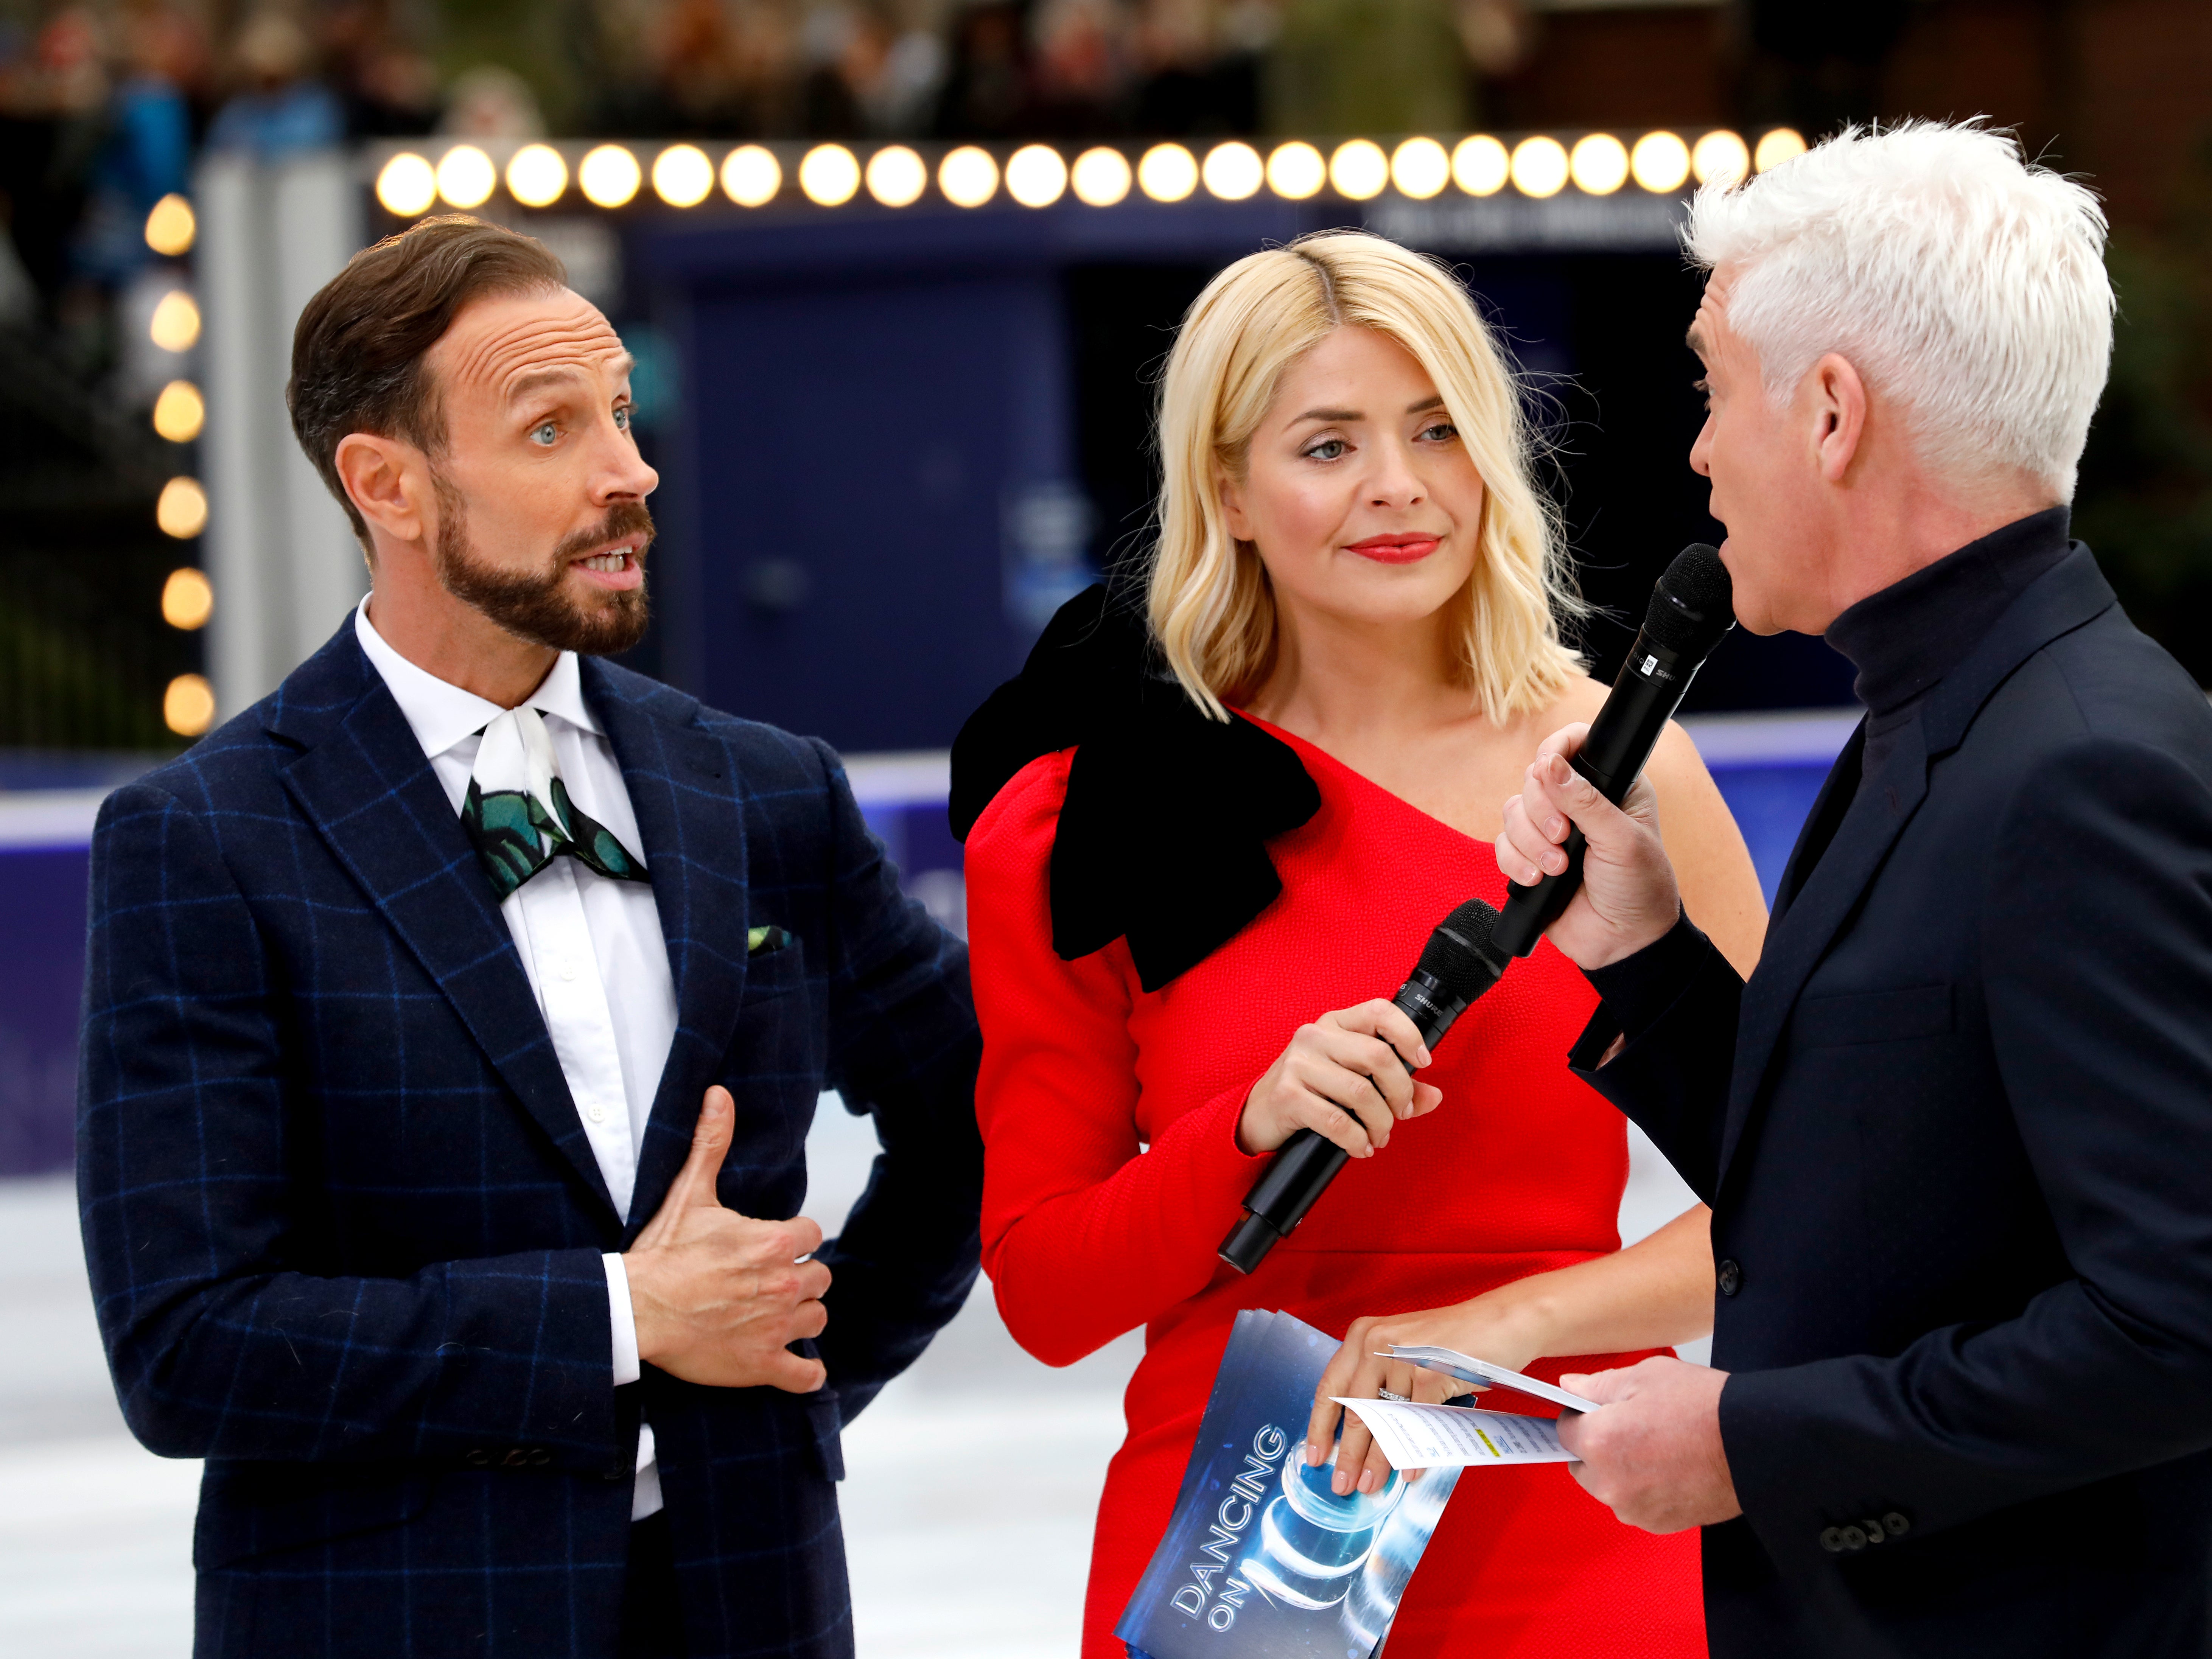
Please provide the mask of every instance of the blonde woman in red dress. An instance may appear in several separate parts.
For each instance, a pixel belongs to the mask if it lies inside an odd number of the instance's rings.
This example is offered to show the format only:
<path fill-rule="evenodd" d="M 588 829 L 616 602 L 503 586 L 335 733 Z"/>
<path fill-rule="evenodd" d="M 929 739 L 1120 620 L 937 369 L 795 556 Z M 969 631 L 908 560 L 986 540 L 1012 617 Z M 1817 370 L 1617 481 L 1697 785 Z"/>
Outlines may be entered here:
<path fill-rule="evenodd" d="M 1713 1272 L 1702 1207 L 1624 1251 L 1615 1222 L 1628 1165 L 1624 1120 L 1567 1072 L 1565 1055 L 1595 1004 L 1583 975 L 1543 943 L 1428 1053 L 1389 1000 L 1437 921 L 1468 896 L 1505 901 L 1491 842 L 1542 736 L 1596 711 L 1604 696 L 1559 639 L 1559 618 L 1577 610 L 1547 512 L 1531 483 L 1516 386 L 1464 292 L 1437 266 L 1376 237 L 1335 232 L 1249 257 L 1218 275 L 1184 319 L 1162 388 L 1160 533 L 1142 594 L 1093 590 L 1056 617 L 1024 671 L 971 720 L 955 753 L 954 819 L 966 831 L 972 972 L 986 1048 L 977 1101 L 987 1149 L 983 1259 L 1009 1330 L 1047 1364 L 1068 1364 L 1134 1327 L 1147 1333 L 1097 1519 L 1085 1626 L 1085 1659 L 1121 1659 L 1112 1630 L 1165 1526 L 1235 1313 L 1279 1308 L 1335 1334 L 1352 1332 L 1329 1385 L 1414 1391 L 1359 1358 L 1379 1341 L 1437 1341 L 1545 1376 L 1616 1366 L 1710 1330 Z M 1389 1656 L 1656 1659 L 1705 1652 L 1696 1534 L 1657 1538 L 1620 1525 L 1558 1467 L 1484 1470 L 1465 1477 L 1401 1605 Z M 1687 910 L 1747 974 L 1765 922 L 1745 845 L 1686 737 L 1670 729 L 1649 769 Z M 1352 1159 L 1297 1231 L 1246 1279 L 1214 1255 L 1267 1156 L 1303 1127 L 1345 1146 Z M 1388 1477 L 1387 1464 L 1347 1432 L 1333 1477 L 1340 1491 Z M 1333 1455 L 1334 1408 L 1316 1412 L 1310 1459 Z"/>

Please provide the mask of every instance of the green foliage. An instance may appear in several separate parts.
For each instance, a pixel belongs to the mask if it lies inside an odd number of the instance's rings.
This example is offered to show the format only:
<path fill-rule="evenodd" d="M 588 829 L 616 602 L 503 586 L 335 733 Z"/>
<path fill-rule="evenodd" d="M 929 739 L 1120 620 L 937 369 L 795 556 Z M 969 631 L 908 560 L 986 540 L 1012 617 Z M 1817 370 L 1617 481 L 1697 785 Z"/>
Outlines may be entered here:
<path fill-rule="evenodd" d="M 1289 0 L 1284 9 L 1283 31 L 1267 68 L 1267 120 L 1272 131 L 1301 136 L 1454 131 L 1466 123 L 1470 84 L 1465 59 L 1446 0 Z"/>
<path fill-rule="evenodd" d="M 131 672 L 82 635 L 11 605 L 0 609 L 0 748 L 163 750 L 176 746 L 161 718 L 161 688 L 142 672 Z"/>
<path fill-rule="evenodd" d="M 2201 684 L 2212 684 L 2212 647 L 2206 645 L 2200 619 L 2212 605 L 2212 155 L 2196 171 L 2166 232 L 2122 231 L 2112 240 L 2108 264 L 2121 302 L 2112 374 L 2083 458 L 2074 512 L 2074 532 L 2094 549 L 2134 622 L 2173 653 Z"/>

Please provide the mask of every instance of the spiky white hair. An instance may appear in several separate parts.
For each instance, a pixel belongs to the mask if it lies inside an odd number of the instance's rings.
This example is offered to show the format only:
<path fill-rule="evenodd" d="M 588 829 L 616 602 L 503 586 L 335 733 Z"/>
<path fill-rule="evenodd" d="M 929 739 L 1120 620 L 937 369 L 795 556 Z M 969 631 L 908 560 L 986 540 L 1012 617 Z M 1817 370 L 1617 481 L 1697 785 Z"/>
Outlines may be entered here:
<path fill-rule="evenodd" d="M 1886 131 L 1851 128 L 1741 185 L 1717 179 L 1696 192 L 1684 239 L 1692 260 L 1729 276 L 1729 324 L 1758 354 L 1769 400 L 1787 400 L 1817 360 L 1832 350 L 1847 358 L 1875 391 L 1905 407 L 1918 453 L 1941 476 L 1964 480 L 2023 472 L 2070 500 L 2078 460 L 2110 364 L 2114 299 L 2103 260 L 2107 222 L 2095 196 L 2083 185 L 2024 160 L 2015 140 L 1978 119 L 1959 124 L 1912 120 Z"/>

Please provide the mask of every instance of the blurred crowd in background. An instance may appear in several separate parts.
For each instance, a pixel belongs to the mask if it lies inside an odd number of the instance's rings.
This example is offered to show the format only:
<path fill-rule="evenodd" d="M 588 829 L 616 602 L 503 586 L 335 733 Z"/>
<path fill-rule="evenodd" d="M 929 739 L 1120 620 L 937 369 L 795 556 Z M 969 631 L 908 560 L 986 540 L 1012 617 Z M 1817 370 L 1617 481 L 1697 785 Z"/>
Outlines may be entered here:
<path fill-rule="evenodd" d="M 173 565 L 206 515 L 156 516 L 202 416 L 186 353 L 198 328 L 182 268 L 148 233 L 155 204 L 189 195 L 201 157 L 228 149 L 273 159 L 352 143 L 435 134 L 501 142 L 548 137 L 1136 142 L 1235 135 L 1334 136 L 1675 125 L 1790 126 L 1814 140 L 1846 121 L 1985 112 L 2059 166 L 2083 172 L 2112 205 L 2114 272 L 2124 300 L 2112 387 L 2091 440 L 2076 521 L 2151 623 L 2212 599 L 2212 41 L 2200 0 L 0 0 L 0 761 L 28 750 L 171 747 L 158 688 L 198 666 L 200 647 L 167 600 Z M 2203 678 L 2212 678 L 2212 648 L 2174 643 Z"/>
<path fill-rule="evenodd" d="M 0 248 L 0 321 L 44 315 L 87 368 L 101 361 L 103 305 L 150 257 L 140 232 L 155 202 L 185 189 L 202 148 L 278 155 L 348 140 L 437 133 L 498 138 L 574 136 L 993 139 L 1442 131 L 1513 119 L 1513 88 L 1559 0 L 106 0 L 102 4 L 0 0 L 0 210 L 11 235 Z M 1788 5 L 1743 3 L 1714 12 L 1740 63 L 1744 118 L 1813 128 L 1874 113 L 1873 73 L 1911 9 L 1906 0 L 1864 0 L 1808 31 Z"/>

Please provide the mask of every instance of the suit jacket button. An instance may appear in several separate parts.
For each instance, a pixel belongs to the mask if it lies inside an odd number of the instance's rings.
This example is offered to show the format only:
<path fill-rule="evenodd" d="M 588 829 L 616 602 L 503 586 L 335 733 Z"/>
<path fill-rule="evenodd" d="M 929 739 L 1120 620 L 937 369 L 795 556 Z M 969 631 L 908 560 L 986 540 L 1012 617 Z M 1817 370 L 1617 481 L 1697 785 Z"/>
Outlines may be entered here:
<path fill-rule="evenodd" d="M 470 1467 L 478 1468 L 488 1468 L 490 1462 L 489 1454 L 483 1449 L 470 1449 L 464 1455 L 464 1462 Z"/>
<path fill-rule="evenodd" d="M 1842 1553 L 1845 1547 L 1840 1528 L 1830 1526 L 1820 1534 L 1820 1541 L 1823 1548 L 1829 1553 Z"/>
<path fill-rule="evenodd" d="M 1909 1517 L 1902 1512 L 1892 1510 L 1881 1517 L 1881 1526 L 1889 1537 L 1902 1537 L 1909 1531 L 1911 1524 Z"/>
<path fill-rule="evenodd" d="M 1853 1524 L 1844 1527 L 1841 1530 L 1842 1541 L 1845 1548 L 1854 1552 L 1863 1550 L 1866 1546 L 1868 1541 L 1866 1534 L 1859 1525 Z"/>
<path fill-rule="evenodd" d="M 507 1450 L 501 1460 L 503 1466 L 510 1468 L 523 1468 L 528 1461 L 528 1453 L 522 1448 L 514 1448 Z"/>
<path fill-rule="evenodd" d="M 549 1465 L 550 1462 L 550 1449 L 544 1448 L 531 1449 L 528 1454 L 528 1462 L 532 1467 L 544 1467 Z"/>
<path fill-rule="evenodd" d="M 1741 1288 L 1742 1274 L 1740 1264 L 1733 1259 L 1723 1259 L 1718 1265 L 1717 1277 L 1717 1288 L 1723 1296 L 1735 1297 Z"/>
<path fill-rule="evenodd" d="M 1886 1534 L 1882 1522 L 1879 1519 L 1869 1518 L 1860 1523 L 1867 1535 L 1869 1544 L 1880 1544 L 1885 1540 Z"/>

